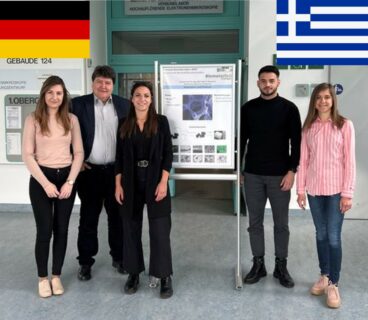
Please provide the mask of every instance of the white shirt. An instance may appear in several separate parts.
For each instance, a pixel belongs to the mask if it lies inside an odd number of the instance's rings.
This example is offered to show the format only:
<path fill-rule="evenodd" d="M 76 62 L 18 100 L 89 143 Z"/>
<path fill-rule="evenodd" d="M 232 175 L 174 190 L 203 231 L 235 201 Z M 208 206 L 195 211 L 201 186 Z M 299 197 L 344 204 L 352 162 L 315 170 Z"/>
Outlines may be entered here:
<path fill-rule="evenodd" d="M 94 97 L 95 127 L 95 131 L 93 144 L 91 152 L 89 157 L 87 161 L 93 164 L 101 165 L 111 163 L 115 161 L 116 149 L 116 142 L 118 123 L 118 117 L 115 110 L 111 96 L 105 104 L 95 96 Z"/>

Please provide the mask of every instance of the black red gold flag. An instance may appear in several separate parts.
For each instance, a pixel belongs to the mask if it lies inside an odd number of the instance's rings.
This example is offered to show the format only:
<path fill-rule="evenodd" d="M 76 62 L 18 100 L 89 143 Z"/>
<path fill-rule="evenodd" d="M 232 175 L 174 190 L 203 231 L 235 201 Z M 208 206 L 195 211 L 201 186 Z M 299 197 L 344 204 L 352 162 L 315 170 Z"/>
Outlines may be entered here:
<path fill-rule="evenodd" d="M 80 1 L 0 1 L 0 57 L 5 58 L 35 58 L 39 57 L 56 58 L 89 58 L 90 54 L 90 12 L 89 1 Z"/>

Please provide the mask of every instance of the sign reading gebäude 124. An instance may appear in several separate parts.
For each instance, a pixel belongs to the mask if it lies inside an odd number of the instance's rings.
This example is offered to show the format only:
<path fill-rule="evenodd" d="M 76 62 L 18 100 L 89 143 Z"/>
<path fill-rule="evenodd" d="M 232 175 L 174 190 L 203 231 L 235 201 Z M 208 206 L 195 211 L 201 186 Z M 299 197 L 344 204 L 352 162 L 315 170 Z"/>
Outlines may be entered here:
<path fill-rule="evenodd" d="M 223 0 L 125 0 L 124 5 L 125 15 L 152 15 L 175 14 L 214 14 L 223 13 Z"/>
<path fill-rule="evenodd" d="M 209 65 L 160 65 L 161 103 L 163 112 L 168 118 L 171 130 L 173 147 L 173 167 L 180 168 L 219 168 L 230 169 L 234 167 L 234 135 L 235 93 L 235 64 Z"/>

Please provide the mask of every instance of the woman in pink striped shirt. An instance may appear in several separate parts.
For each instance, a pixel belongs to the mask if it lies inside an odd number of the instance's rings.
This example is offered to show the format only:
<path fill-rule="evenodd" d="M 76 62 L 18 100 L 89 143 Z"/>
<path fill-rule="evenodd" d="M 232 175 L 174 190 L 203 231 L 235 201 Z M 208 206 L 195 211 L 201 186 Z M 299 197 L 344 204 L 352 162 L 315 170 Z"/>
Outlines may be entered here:
<path fill-rule="evenodd" d="M 337 308 L 342 304 L 338 289 L 338 282 L 340 274 L 342 257 L 341 238 L 341 231 L 345 213 L 351 208 L 356 175 L 355 162 L 355 145 L 354 128 L 351 121 L 341 116 L 337 109 L 337 100 L 333 85 L 326 83 L 321 83 L 313 90 L 306 119 L 303 126 L 301 146 L 301 155 L 297 178 L 298 205 L 305 210 L 306 202 L 306 192 L 316 230 L 316 240 L 320 271 L 321 275 L 317 282 L 313 285 L 310 291 L 313 295 L 327 294 L 327 305 L 332 308 Z"/>

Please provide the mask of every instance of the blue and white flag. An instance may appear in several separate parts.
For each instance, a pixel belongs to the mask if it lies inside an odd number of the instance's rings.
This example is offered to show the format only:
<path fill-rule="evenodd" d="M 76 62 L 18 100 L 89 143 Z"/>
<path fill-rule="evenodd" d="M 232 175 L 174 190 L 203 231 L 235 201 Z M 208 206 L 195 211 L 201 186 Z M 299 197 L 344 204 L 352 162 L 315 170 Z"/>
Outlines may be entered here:
<path fill-rule="evenodd" d="M 368 65 L 368 0 L 277 0 L 277 64 L 282 65 Z"/>

